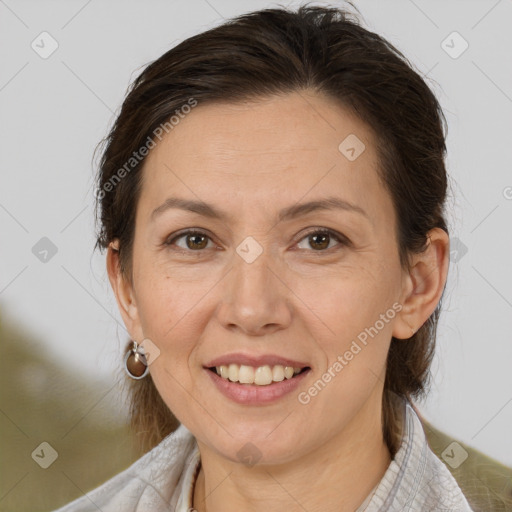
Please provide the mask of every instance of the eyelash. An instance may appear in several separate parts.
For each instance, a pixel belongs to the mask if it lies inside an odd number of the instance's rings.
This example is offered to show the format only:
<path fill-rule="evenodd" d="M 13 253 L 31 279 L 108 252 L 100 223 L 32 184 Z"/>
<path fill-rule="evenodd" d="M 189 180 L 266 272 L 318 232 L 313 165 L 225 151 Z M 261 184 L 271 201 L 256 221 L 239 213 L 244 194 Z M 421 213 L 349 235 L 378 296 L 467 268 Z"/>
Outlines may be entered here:
<path fill-rule="evenodd" d="M 349 246 L 350 242 L 346 237 L 332 230 L 325 228 L 313 228 L 312 230 L 307 232 L 297 243 L 298 244 L 306 238 L 314 234 L 323 235 L 328 235 L 336 240 L 342 246 Z M 171 247 L 175 241 L 186 236 L 197 235 L 204 236 L 211 240 L 211 237 L 206 233 L 200 230 L 192 229 L 179 233 L 175 236 L 171 235 L 164 243 L 164 245 Z M 207 249 L 194 250 L 178 247 L 178 251 L 190 253 L 200 253 L 205 251 Z M 326 253 L 330 254 L 331 249 L 313 250 L 310 252 L 322 253 Z"/>

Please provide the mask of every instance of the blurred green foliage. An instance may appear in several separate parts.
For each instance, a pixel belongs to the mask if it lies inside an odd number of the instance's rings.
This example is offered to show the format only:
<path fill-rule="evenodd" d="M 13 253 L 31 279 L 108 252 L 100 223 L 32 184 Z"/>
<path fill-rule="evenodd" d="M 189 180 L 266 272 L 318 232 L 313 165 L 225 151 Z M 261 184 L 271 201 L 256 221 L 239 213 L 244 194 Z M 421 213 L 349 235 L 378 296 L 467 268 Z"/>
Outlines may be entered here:
<path fill-rule="evenodd" d="M 86 382 L 46 356 L 42 343 L 27 337 L 17 329 L 2 322 L 0 326 L 1 369 L 0 378 L 0 512 L 47 512 L 55 509 L 93 489 L 132 463 L 137 457 L 132 436 L 127 425 L 127 419 L 112 413 L 113 405 L 123 394 L 119 384 L 103 388 L 93 376 Z M 39 458 L 31 454 L 43 442 L 48 442 L 58 455 L 54 462 L 45 470 L 35 460 L 45 460 L 38 449 Z"/>

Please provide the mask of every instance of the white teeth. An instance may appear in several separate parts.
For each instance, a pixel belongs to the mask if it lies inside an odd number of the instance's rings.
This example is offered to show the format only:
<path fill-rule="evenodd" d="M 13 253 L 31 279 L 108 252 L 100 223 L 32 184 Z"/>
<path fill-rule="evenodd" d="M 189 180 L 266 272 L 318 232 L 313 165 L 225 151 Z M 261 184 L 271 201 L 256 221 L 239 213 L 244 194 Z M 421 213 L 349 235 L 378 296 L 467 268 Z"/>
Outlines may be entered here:
<path fill-rule="evenodd" d="M 250 384 L 254 382 L 255 374 L 255 372 L 253 368 L 249 366 L 243 365 L 242 364 L 239 368 L 238 377 L 238 381 L 241 383 L 246 383 Z"/>
<path fill-rule="evenodd" d="M 286 379 L 289 379 L 293 377 L 294 373 L 294 368 L 292 367 L 288 367 L 288 366 L 284 368 L 284 374 Z"/>
<path fill-rule="evenodd" d="M 280 382 L 285 379 L 290 379 L 303 369 L 280 365 L 272 366 L 266 365 L 255 368 L 247 365 L 238 365 L 233 363 L 229 365 L 223 365 L 215 367 L 216 373 L 225 379 L 228 379 L 233 382 L 239 382 L 243 384 L 269 385 L 273 382 Z"/>
<path fill-rule="evenodd" d="M 230 381 L 234 382 L 238 381 L 239 375 L 239 366 L 235 364 L 230 364 L 228 368 L 228 377 Z"/>
<path fill-rule="evenodd" d="M 261 385 L 267 385 L 272 383 L 273 377 L 273 373 L 271 368 L 267 365 L 260 367 L 258 367 L 254 373 L 254 384 Z"/>
<path fill-rule="evenodd" d="M 284 373 L 284 369 L 282 365 L 277 365 L 273 367 L 272 374 L 272 379 L 277 382 L 283 381 L 285 377 Z"/>

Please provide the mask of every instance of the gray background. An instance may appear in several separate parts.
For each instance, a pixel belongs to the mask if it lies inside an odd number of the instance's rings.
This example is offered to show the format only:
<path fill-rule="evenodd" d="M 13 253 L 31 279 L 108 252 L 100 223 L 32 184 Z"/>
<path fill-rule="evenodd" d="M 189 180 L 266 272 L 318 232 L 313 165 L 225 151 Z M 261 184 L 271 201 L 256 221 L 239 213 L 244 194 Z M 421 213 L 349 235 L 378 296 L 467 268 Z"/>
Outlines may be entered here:
<path fill-rule="evenodd" d="M 0 1 L 0 173 L 0 315 L 19 324 L 27 334 L 39 339 L 53 359 L 111 390 L 118 375 L 125 334 L 104 269 L 104 256 L 93 252 L 94 239 L 92 150 L 104 135 L 122 101 L 127 86 L 143 67 L 180 41 L 242 12 L 277 5 L 267 1 L 196 0 L 175 2 L 151 1 Z M 426 418 L 444 431 L 512 466 L 512 340 L 512 240 L 511 231 L 512 209 L 512 64 L 512 1 L 362 1 L 356 2 L 364 17 L 366 27 L 381 34 L 398 47 L 428 80 L 444 109 L 449 124 L 447 166 L 452 179 L 448 208 L 451 233 L 459 250 L 452 258 L 429 399 L 419 406 Z M 32 249 L 43 236 L 51 240 L 58 252 L 37 258 Z M 48 52 L 51 42 L 40 33 L 46 30 L 59 46 L 48 58 L 42 58 L 31 46 L 33 41 Z M 455 59 L 466 40 L 469 47 Z M 25 380 L 41 378 L 30 373 Z M 281 2 L 285 5 L 297 5 L 301 2 Z"/>

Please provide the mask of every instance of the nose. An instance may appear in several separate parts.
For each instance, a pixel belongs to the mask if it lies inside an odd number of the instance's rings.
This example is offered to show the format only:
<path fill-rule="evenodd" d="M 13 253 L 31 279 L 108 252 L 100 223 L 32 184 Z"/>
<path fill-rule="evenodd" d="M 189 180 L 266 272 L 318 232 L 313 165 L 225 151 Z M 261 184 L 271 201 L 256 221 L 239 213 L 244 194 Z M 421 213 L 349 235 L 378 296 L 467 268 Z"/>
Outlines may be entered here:
<path fill-rule="evenodd" d="M 287 286 L 279 272 L 279 265 L 274 264 L 264 250 L 256 260 L 249 263 L 236 253 L 234 257 L 234 264 L 227 276 L 220 305 L 217 310 L 217 318 L 224 327 L 230 330 L 238 330 L 248 335 L 259 336 L 272 333 L 279 330 L 287 328 L 290 324 L 292 315 L 291 310 L 291 298 L 293 294 Z"/>

